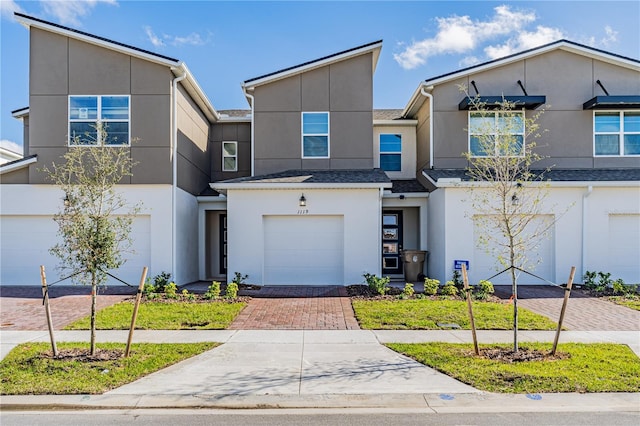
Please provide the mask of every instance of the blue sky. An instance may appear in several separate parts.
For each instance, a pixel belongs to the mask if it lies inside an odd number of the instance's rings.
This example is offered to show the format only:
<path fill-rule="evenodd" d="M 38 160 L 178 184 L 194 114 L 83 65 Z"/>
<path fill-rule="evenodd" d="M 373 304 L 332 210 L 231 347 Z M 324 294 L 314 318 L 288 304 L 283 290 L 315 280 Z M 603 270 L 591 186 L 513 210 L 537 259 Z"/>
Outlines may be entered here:
<path fill-rule="evenodd" d="M 403 108 L 421 80 L 563 38 L 633 58 L 640 59 L 640 1 L 408 1 L 306 1 L 260 2 L 90 0 L 28 1 L 0 0 L 1 9 L 0 30 L 0 144 L 13 150 L 22 150 L 22 124 L 11 117 L 11 111 L 28 105 L 28 31 L 13 20 L 13 10 L 182 60 L 186 63 L 215 107 L 219 109 L 248 108 L 240 87 L 241 81 L 380 39 L 384 41 L 374 81 L 374 108 Z"/>

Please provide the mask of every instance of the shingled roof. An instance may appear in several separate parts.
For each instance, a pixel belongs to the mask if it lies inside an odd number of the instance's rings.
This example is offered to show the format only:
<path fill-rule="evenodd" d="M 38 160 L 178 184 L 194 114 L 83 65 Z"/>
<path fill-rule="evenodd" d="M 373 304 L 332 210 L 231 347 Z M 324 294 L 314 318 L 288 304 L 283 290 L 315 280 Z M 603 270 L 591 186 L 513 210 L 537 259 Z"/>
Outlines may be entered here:
<path fill-rule="evenodd" d="M 357 169 L 355 170 L 289 170 L 277 173 L 255 176 L 237 178 L 219 182 L 224 184 L 235 183 L 281 183 L 285 184 L 289 183 L 317 183 L 321 184 L 342 183 L 391 183 L 391 181 L 381 169 Z"/>
<path fill-rule="evenodd" d="M 550 171 L 536 170 L 531 171 L 537 176 L 543 175 L 545 181 L 564 182 L 593 182 L 604 181 L 608 182 L 623 181 L 640 181 L 640 168 L 626 168 L 622 169 L 551 169 Z M 431 178 L 435 183 L 439 179 L 456 178 L 462 181 L 472 181 L 465 169 L 426 169 L 422 171 Z"/>

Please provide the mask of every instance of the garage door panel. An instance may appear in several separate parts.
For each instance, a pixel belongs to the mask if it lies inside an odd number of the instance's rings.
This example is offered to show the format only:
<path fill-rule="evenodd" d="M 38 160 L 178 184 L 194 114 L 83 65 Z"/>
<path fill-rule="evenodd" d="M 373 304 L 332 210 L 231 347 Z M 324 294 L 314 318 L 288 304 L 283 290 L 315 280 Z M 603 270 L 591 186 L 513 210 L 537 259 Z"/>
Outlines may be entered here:
<path fill-rule="evenodd" d="M 58 228 L 52 216 L 14 216 L 2 215 L 0 219 L 0 283 L 8 285 L 40 285 L 39 269 L 40 265 L 45 265 L 49 281 L 55 281 L 59 275 L 57 268 L 60 260 L 49 253 L 49 249 L 59 242 L 60 238 L 57 234 Z M 112 271 L 113 274 L 133 285 L 137 286 L 143 266 L 150 266 L 150 216 L 143 215 L 136 218 L 133 223 L 131 235 L 133 242 L 132 248 L 135 253 L 127 253 L 123 256 L 128 260 L 123 267 L 116 271 Z M 116 281 L 110 279 L 108 285 L 122 285 Z"/>
<path fill-rule="evenodd" d="M 640 215 L 617 215 L 609 215 L 609 260 L 608 264 L 610 268 L 607 272 L 611 272 L 614 279 L 619 278 L 623 279 L 627 283 L 640 283 Z"/>
<path fill-rule="evenodd" d="M 344 257 L 343 250 L 343 216 L 265 216 L 263 220 L 264 230 L 264 284 L 301 285 L 316 285 L 343 284 Z"/>

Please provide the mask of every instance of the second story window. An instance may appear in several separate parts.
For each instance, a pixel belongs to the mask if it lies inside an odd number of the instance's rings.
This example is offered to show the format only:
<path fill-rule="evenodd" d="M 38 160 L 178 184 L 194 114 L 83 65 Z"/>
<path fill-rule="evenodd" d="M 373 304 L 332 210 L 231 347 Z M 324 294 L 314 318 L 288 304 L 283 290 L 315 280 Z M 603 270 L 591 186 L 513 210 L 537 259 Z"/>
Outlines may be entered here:
<path fill-rule="evenodd" d="M 525 128 L 523 112 L 515 111 L 483 111 L 477 112 L 469 112 L 469 151 L 473 157 L 498 156 L 520 156 L 524 154 L 524 144 Z"/>
<path fill-rule="evenodd" d="M 123 146 L 129 145 L 130 96 L 69 96 L 69 146 L 96 146 L 100 145 Z M 98 135 L 97 130 L 99 126 L 107 135 L 103 138 Z"/>
<path fill-rule="evenodd" d="M 222 142 L 222 170 L 226 172 L 233 172 L 237 171 L 237 142 Z"/>
<path fill-rule="evenodd" d="M 329 146 L 329 112 L 302 112 L 302 158 L 329 158 L 330 153 Z"/>
<path fill-rule="evenodd" d="M 594 112 L 594 154 L 597 156 L 619 156 L 640 155 L 640 112 L 636 111 L 629 111 L 625 112 L 617 111 L 605 112 Z"/>
<path fill-rule="evenodd" d="M 400 134 L 380 134 L 379 138 L 380 168 L 385 171 L 401 171 L 402 138 Z"/>

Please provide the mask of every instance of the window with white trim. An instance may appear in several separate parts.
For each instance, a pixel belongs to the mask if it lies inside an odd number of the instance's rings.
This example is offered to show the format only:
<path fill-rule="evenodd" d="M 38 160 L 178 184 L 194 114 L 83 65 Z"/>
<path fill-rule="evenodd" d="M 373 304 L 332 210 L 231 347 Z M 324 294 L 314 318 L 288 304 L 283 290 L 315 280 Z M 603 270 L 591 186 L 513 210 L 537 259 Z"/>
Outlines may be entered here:
<path fill-rule="evenodd" d="M 330 153 L 329 144 L 329 112 L 302 112 L 302 158 L 329 158 Z"/>
<path fill-rule="evenodd" d="M 69 125 L 68 130 L 70 146 L 98 146 L 102 144 L 113 146 L 124 146 L 129 145 L 130 103 L 130 96 L 126 95 L 120 96 L 86 96 L 69 96 Z M 97 128 L 102 128 L 104 132 L 104 137 L 98 137 Z"/>
<path fill-rule="evenodd" d="M 379 138 L 380 168 L 385 171 L 401 171 L 401 166 L 402 142 L 402 138 L 400 134 L 380 134 Z"/>
<path fill-rule="evenodd" d="M 640 155 L 640 111 L 598 111 L 594 113 L 594 156 L 631 156 Z"/>
<path fill-rule="evenodd" d="M 525 130 L 524 113 L 519 111 L 470 111 L 468 131 L 469 137 L 469 151 L 473 157 L 499 156 L 524 156 Z"/>
<path fill-rule="evenodd" d="M 237 171 L 237 142 L 233 141 L 222 141 L 222 170 L 226 172 L 233 172 Z"/>

